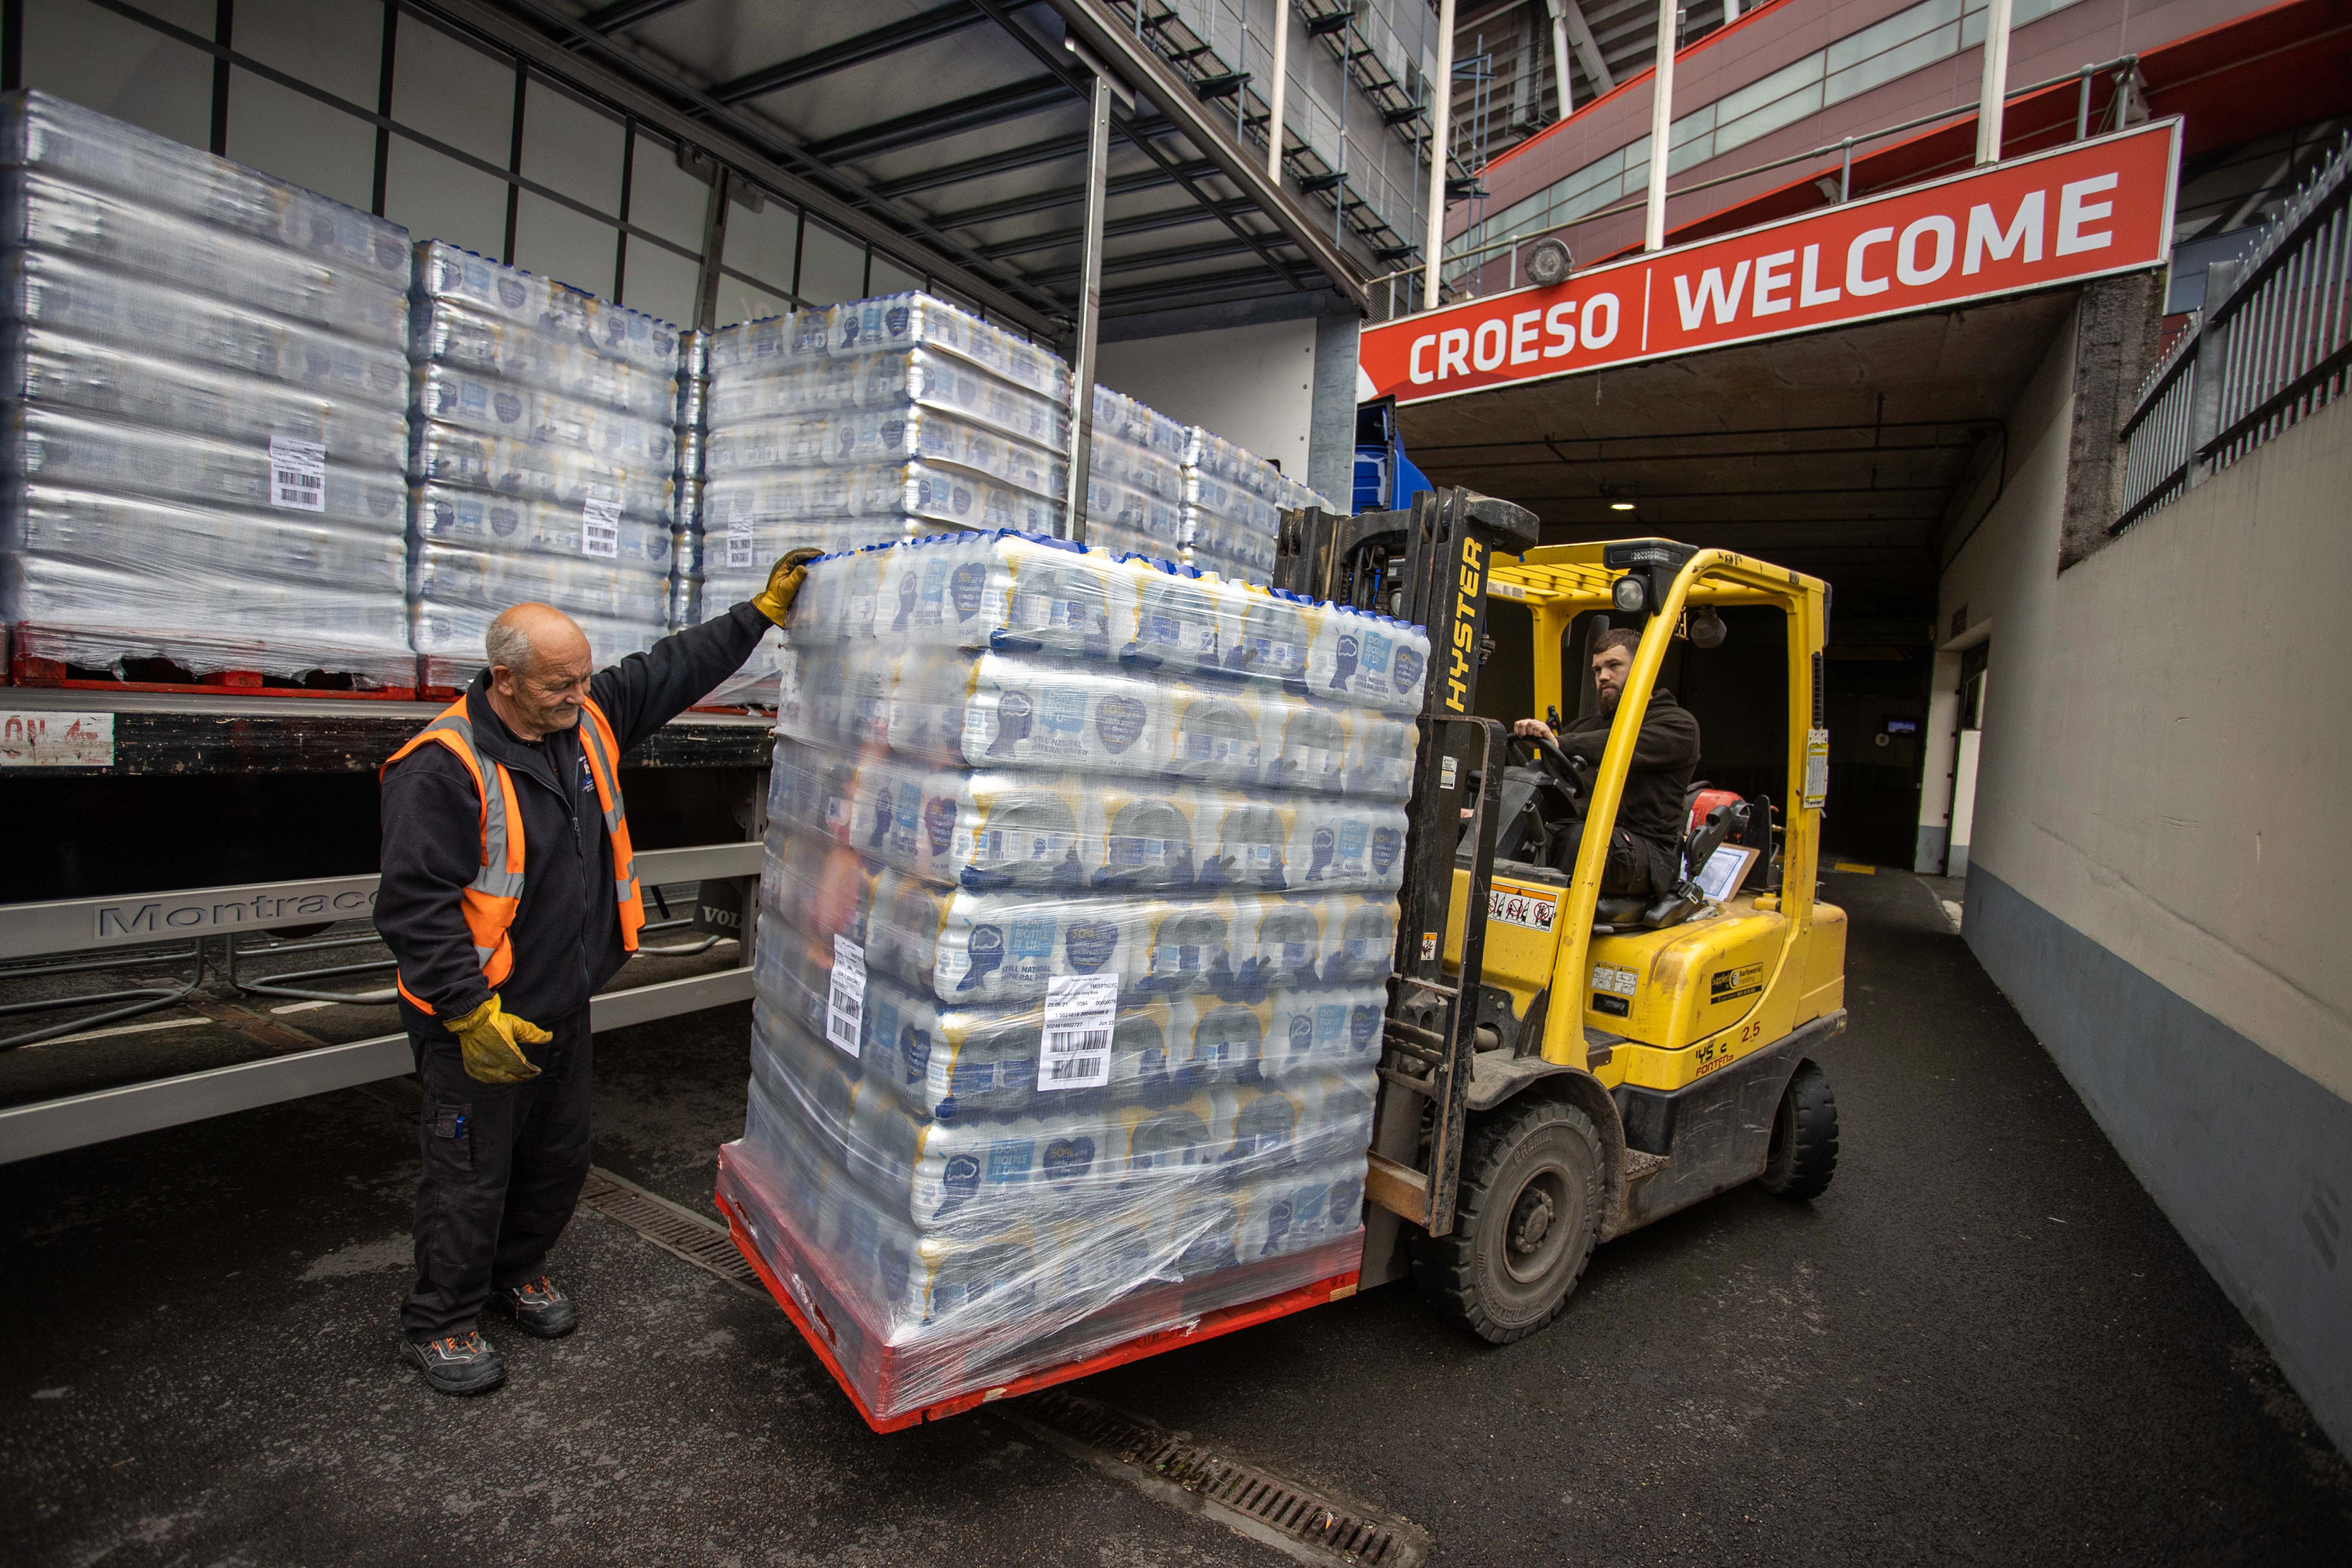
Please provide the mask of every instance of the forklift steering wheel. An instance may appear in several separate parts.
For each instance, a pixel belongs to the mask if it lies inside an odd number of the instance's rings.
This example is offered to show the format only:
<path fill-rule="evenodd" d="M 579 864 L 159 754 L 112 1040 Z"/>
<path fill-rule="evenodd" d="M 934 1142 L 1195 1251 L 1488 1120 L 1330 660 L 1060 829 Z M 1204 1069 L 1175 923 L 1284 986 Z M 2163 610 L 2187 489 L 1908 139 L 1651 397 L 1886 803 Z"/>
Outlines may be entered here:
<path fill-rule="evenodd" d="M 1580 808 L 1583 803 L 1584 790 L 1567 755 L 1554 742 L 1514 733 L 1510 739 L 1514 745 L 1524 747 L 1547 773 L 1569 794 L 1571 802 Z"/>

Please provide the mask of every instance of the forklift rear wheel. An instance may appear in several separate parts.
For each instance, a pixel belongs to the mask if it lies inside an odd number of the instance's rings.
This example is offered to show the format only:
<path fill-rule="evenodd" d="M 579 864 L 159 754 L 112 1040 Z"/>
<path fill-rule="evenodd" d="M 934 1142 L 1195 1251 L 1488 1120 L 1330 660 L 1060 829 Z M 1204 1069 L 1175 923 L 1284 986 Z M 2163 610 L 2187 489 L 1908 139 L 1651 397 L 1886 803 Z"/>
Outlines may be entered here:
<path fill-rule="evenodd" d="M 1511 1343 L 1544 1327 L 1560 1310 L 1592 1254 L 1599 1219 L 1603 1166 L 1600 1140 L 1588 1116 L 1572 1105 L 1538 1100 L 1507 1106 L 1472 1129 L 1464 1151 L 1454 1231 L 1444 1237 L 1416 1237 L 1412 1271 L 1424 1300 L 1439 1313 L 1492 1343 Z"/>
<path fill-rule="evenodd" d="M 1821 1194 L 1831 1183 L 1836 1165 L 1839 1142 L 1836 1104 L 1825 1074 L 1818 1065 L 1807 1059 L 1799 1065 L 1781 1098 L 1773 1127 L 1765 1171 L 1758 1180 L 1769 1194 L 1793 1200 L 1809 1200 Z"/>

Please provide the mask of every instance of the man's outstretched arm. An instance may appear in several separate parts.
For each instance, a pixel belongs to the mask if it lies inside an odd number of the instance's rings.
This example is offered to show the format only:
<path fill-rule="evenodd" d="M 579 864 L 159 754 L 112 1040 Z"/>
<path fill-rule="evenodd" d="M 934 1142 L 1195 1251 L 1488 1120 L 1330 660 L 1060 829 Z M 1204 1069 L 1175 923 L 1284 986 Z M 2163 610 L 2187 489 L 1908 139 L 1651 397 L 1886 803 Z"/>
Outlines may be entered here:
<path fill-rule="evenodd" d="M 783 626 L 808 562 L 821 553 L 812 548 L 793 551 L 776 563 L 762 594 L 730 607 L 725 614 L 663 638 L 647 651 L 632 655 L 592 678 L 591 693 L 613 725 L 621 751 L 629 751 L 666 722 L 699 701 L 744 663 L 771 627 Z"/>

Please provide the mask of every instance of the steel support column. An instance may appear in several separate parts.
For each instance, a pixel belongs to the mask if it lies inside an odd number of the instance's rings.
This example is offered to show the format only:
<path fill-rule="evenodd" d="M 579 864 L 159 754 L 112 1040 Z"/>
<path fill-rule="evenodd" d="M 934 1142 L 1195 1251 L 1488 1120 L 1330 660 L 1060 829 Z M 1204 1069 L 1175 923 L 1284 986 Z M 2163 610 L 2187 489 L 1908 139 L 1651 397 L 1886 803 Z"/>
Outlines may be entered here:
<path fill-rule="evenodd" d="M 1428 80 L 1431 96 L 1430 180 L 1427 210 L 1423 310 L 1434 310 L 1441 302 L 1441 276 L 1445 220 L 1445 194 L 1449 158 L 1456 0 L 1441 0 L 1437 69 Z"/>
<path fill-rule="evenodd" d="M 1654 252 L 1664 247 L 1666 188 L 1670 159 L 1674 66 L 1678 20 L 1677 0 L 1660 0 L 1658 16 L 1647 195 L 1645 204 L 1644 250 Z"/>
<path fill-rule="evenodd" d="M 1088 146 L 1080 273 L 1076 293 L 1077 318 L 1071 355 L 1074 401 L 1064 537 L 1083 544 L 1086 539 L 1092 425 L 1092 395 L 1097 357 L 1113 89 L 1110 79 L 1099 68 L 1095 72 L 1089 94 Z"/>

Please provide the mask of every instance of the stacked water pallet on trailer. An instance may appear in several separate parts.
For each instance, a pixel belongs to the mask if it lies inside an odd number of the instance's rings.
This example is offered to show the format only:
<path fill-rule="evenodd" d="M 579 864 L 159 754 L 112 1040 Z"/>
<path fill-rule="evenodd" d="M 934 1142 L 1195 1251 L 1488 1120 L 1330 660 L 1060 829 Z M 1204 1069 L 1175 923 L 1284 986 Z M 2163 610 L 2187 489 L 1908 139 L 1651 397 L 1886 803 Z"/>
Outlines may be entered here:
<path fill-rule="evenodd" d="M 1093 394 L 1086 542 L 1092 547 L 1178 563 L 1184 559 L 1184 455 L 1187 427 L 1129 397 L 1097 384 Z"/>
<path fill-rule="evenodd" d="M 462 686 L 483 663 L 483 640 L 491 618 L 519 602 L 550 603 L 581 625 L 600 668 L 648 647 L 667 629 L 669 612 L 679 357 L 677 329 L 656 319 L 436 240 L 417 247 L 415 272 L 413 515 L 409 592 L 413 641 L 429 686 Z"/>
<path fill-rule="evenodd" d="M 721 1193 L 743 1245 L 871 1422 L 885 1429 L 975 1402 L 990 1390 L 1055 1381 L 1207 1317 L 1235 1325 L 1349 1289 L 1361 1244 L 1360 1203 L 1428 639 L 1417 627 L 1051 541 L 1003 534 L 929 538 L 828 559 L 810 570 L 783 663 L 757 947 L 753 1070 L 745 1138 L 721 1151 Z"/>
<path fill-rule="evenodd" d="M 14 677 L 406 689 L 415 680 L 403 610 L 408 247 L 405 230 L 298 187 L 38 92 L 17 92 L 0 110 L 0 268 L 5 268 L 9 425 L 0 509 L 0 613 L 9 626 Z"/>
<path fill-rule="evenodd" d="M 1071 393 L 1068 367 L 1052 354 L 930 296 L 907 292 L 722 328 L 711 335 L 702 502 L 702 615 L 757 594 L 776 557 L 799 545 L 835 550 L 961 529 L 1019 529 L 1050 533 L 1064 511 Z M 773 639 L 713 697 L 772 703 L 780 640 Z"/>

